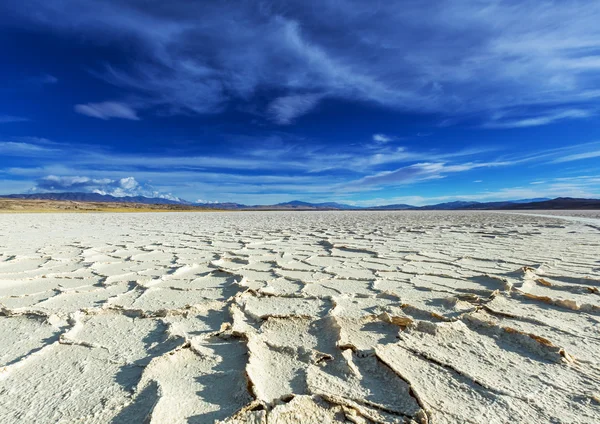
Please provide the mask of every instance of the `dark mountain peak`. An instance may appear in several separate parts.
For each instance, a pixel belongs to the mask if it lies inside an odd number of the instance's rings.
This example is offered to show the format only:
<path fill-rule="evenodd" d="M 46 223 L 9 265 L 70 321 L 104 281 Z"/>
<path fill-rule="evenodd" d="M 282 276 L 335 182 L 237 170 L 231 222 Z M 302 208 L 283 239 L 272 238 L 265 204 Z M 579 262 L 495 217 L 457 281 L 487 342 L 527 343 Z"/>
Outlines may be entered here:
<path fill-rule="evenodd" d="M 425 206 L 421 208 L 423 209 L 446 210 L 466 208 L 478 205 L 480 205 L 480 202 L 470 201 L 454 201 L 452 202 L 448 202 L 431 205 Z"/>
<path fill-rule="evenodd" d="M 312 206 L 314 205 L 310 203 L 297 200 L 294 200 L 292 201 L 281 203 L 276 204 L 276 206 Z"/>
<path fill-rule="evenodd" d="M 384 205 L 372 207 L 371 207 L 367 209 L 376 210 L 405 210 L 418 209 L 418 207 L 406 204 L 392 204 L 388 205 Z"/>

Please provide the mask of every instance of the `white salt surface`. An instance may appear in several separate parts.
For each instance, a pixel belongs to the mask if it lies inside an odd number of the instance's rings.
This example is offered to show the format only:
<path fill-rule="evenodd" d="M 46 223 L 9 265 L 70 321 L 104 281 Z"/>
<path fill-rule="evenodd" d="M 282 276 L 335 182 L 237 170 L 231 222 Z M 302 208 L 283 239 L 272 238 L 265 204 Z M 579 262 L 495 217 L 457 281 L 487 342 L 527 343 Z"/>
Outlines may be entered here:
<path fill-rule="evenodd" d="M 559 213 L 539 211 L 527 214 L 487 212 L 307 212 L 0 215 L 0 423 L 12 423 L 356 423 L 505 423 L 512 422 L 599 423 L 600 415 L 600 213 L 594 212 Z"/>

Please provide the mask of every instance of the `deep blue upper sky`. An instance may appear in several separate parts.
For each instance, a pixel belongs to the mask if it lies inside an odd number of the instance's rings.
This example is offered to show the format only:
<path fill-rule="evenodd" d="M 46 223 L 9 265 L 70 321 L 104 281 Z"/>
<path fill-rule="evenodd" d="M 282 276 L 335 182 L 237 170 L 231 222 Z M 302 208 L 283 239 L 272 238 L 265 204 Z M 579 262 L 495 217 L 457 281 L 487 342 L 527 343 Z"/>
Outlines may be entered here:
<path fill-rule="evenodd" d="M 458 199 L 491 200 L 561 196 L 600 197 L 600 1 L 457 0 L 360 1 L 342 0 L 256 1 L 6 0 L 0 3 L 0 44 L 3 59 L 0 74 L 0 193 L 59 191 L 95 191 L 119 195 L 133 194 L 172 196 L 193 200 L 264 204 L 291 200 L 336 201 L 365 205 L 392 203 L 424 204 Z"/>

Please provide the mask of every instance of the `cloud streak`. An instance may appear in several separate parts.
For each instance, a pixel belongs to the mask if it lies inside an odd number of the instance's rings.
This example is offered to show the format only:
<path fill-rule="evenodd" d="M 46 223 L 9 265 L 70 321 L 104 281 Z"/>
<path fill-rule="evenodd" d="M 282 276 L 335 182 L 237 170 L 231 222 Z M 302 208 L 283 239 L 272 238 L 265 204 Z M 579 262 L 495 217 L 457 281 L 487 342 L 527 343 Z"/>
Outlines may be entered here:
<path fill-rule="evenodd" d="M 553 111 L 546 114 L 531 117 L 514 119 L 502 120 L 504 119 L 493 120 L 483 125 L 485 128 L 521 128 L 541 126 L 568 119 L 579 119 L 588 118 L 594 116 L 596 113 L 590 110 L 572 109 L 567 110 Z"/>
<path fill-rule="evenodd" d="M 377 143 L 387 143 L 393 141 L 395 138 L 384 134 L 378 133 L 372 136 L 373 141 Z"/>
<path fill-rule="evenodd" d="M 268 107 L 268 111 L 274 121 L 279 124 L 284 125 L 291 124 L 296 118 L 305 114 L 309 111 L 315 108 L 323 96 L 318 94 L 305 94 L 303 95 L 294 95 L 276 98 Z"/>
<path fill-rule="evenodd" d="M 318 200 L 343 200 L 348 197 L 356 199 L 375 191 L 393 193 L 403 187 L 418 184 L 422 187 L 448 185 L 461 178 L 469 183 L 482 177 L 486 184 L 479 183 L 477 189 L 494 184 L 495 179 L 481 173 L 502 168 L 512 169 L 505 175 L 511 175 L 524 168 L 536 168 L 539 176 L 547 176 L 558 171 L 566 176 L 570 172 L 583 173 L 579 162 L 588 164 L 590 176 L 600 171 L 592 160 L 600 155 L 598 149 L 599 143 L 588 143 L 565 147 L 508 154 L 495 150 L 480 148 L 453 150 L 418 150 L 394 146 L 387 143 L 374 143 L 368 135 L 363 144 L 349 145 L 342 149 L 311 143 L 307 144 L 301 139 L 283 142 L 274 139 L 268 148 L 258 145 L 251 145 L 247 139 L 235 151 L 225 149 L 221 154 L 203 155 L 172 150 L 170 154 L 154 155 L 147 153 L 124 153 L 93 145 L 67 145 L 36 138 L 17 138 L 0 142 L 0 155 L 15 158 L 16 165 L 0 169 L 0 176 L 21 180 L 35 181 L 36 190 L 51 191 L 93 191 L 116 195 L 147 195 L 154 197 L 171 193 L 189 199 L 199 198 L 252 203 L 291 200 L 295 198 Z M 556 168 L 555 163 L 578 163 L 570 170 L 566 167 Z M 571 185 L 562 182 L 565 192 L 576 192 Z M 7 187 L 1 188 L 6 193 Z"/>
<path fill-rule="evenodd" d="M 474 169 L 495 167 L 511 165 L 511 162 L 497 161 L 498 162 L 476 163 L 449 164 L 441 163 L 419 163 L 399 168 L 395 170 L 381 172 L 374 175 L 370 175 L 355 181 L 349 183 L 347 187 L 384 186 L 392 186 L 442 178 L 449 174 L 469 171 Z"/>
<path fill-rule="evenodd" d="M 66 0 L 57 4 L 40 0 L 33 0 L 27 9 L 15 0 L 3 2 L 6 24 L 41 27 L 102 41 L 126 40 L 136 46 L 134 60 L 126 66 L 111 65 L 95 74 L 139 97 L 146 108 L 158 107 L 171 113 L 216 113 L 233 101 L 253 102 L 260 98 L 270 98 L 262 113 L 283 126 L 314 110 L 322 96 L 374 104 L 393 109 L 442 114 L 448 117 L 482 115 L 513 110 L 515 106 L 522 108 L 526 117 L 497 122 L 496 128 L 548 125 L 559 120 L 586 118 L 589 105 L 600 100 L 596 76 L 600 66 L 596 53 L 600 46 L 600 3 L 581 0 L 558 2 L 549 0 L 497 1 L 443 1 L 439 0 L 373 3 L 353 0 L 323 0 L 317 7 L 309 1 L 239 2 L 235 1 L 205 2 L 172 1 L 167 11 L 159 4 L 129 0 L 106 2 L 91 0 Z M 103 119 L 114 117 L 137 119 L 133 111 L 106 111 L 107 106 L 81 105 L 83 113 Z M 563 110 L 550 115 L 543 113 L 550 107 Z"/>
<path fill-rule="evenodd" d="M 118 118 L 132 120 L 140 120 L 134 109 L 124 103 L 114 102 L 102 102 L 100 103 L 92 103 L 75 105 L 74 109 L 77 113 L 91 117 L 98 118 L 104 120 L 115 118 Z"/>
<path fill-rule="evenodd" d="M 26 122 L 30 119 L 23 117 L 11 115 L 0 114 L 0 124 L 13 123 Z"/>
<path fill-rule="evenodd" d="M 596 150 L 598 151 L 592 151 L 560 157 L 554 160 L 553 163 L 562 163 L 582 160 L 600 157 L 600 150 Z"/>

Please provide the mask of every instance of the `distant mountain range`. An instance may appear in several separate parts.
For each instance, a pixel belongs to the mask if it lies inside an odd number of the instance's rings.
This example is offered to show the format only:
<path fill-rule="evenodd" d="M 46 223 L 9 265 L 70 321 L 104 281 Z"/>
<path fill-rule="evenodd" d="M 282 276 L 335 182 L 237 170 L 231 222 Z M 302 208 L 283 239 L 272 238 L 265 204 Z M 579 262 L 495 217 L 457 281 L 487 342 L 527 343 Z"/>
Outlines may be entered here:
<path fill-rule="evenodd" d="M 74 192 L 68 192 L 64 193 L 49 193 L 27 194 L 22 194 L 0 195 L 0 197 L 17 199 L 38 200 L 52 200 L 65 201 L 88 202 L 106 202 L 129 203 L 154 204 L 183 204 L 188 205 L 192 203 L 184 201 L 180 201 L 162 198 L 150 198 L 142 196 L 132 196 L 118 197 L 110 195 L 105 195 L 96 193 Z"/>
<path fill-rule="evenodd" d="M 150 198 L 142 196 L 131 196 L 119 197 L 94 193 L 86 193 L 70 192 L 62 193 L 16 194 L 0 196 L 4 198 L 35 200 L 48 200 L 82 202 L 104 202 L 179 205 L 216 209 L 237 210 L 516 210 L 539 209 L 600 209 L 600 199 L 587 199 L 563 197 L 554 199 L 544 198 L 524 199 L 496 202 L 455 201 L 418 207 L 406 204 L 396 204 L 368 207 L 361 207 L 333 202 L 311 203 L 297 200 L 273 205 L 247 205 L 235 203 L 195 203 L 182 200 L 176 200 L 161 198 Z"/>

